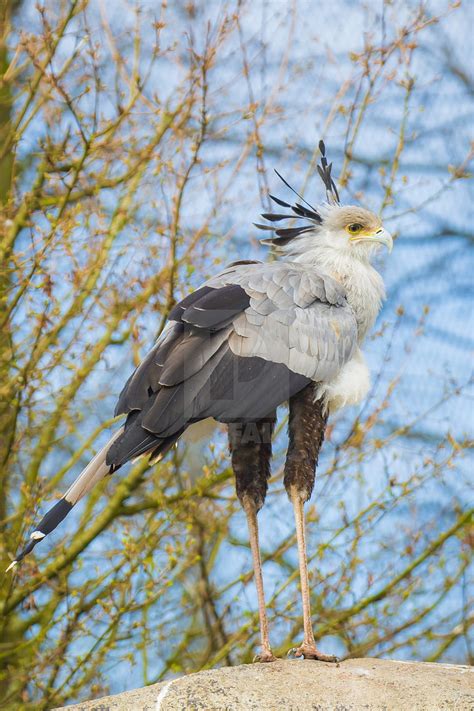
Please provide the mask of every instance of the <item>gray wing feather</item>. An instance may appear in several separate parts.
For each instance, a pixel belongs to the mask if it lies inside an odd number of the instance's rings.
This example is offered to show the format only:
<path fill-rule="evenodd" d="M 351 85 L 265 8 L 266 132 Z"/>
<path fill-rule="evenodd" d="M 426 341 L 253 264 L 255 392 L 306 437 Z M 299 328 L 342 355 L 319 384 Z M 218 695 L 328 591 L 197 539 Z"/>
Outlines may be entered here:
<path fill-rule="evenodd" d="M 263 316 L 267 316 L 274 311 L 275 307 L 274 303 L 268 297 L 262 296 L 261 293 L 258 297 L 252 296 L 250 301 L 250 305 L 254 311 Z"/>
<path fill-rule="evenodd" d="M 357 326 L 354 314 L 347 302 L 343 286 L 330 277 L 320 273 L 316 269 L 296 263 L 280 263 L 243 265 L 230 268 L 206 283 L 211 289 L 237 283 L 250 297 L 250 306 L 234 318 L 229 339 L 230 348 L 236 355 L 255 356 L 286 365 L 291 370 L 315 381 L 329 380 L 335 376 L 343 364 L 351 358 L 357 343 Z"/>
<path fill-rule="evenodd" d="M 248 321 L 252 324 L 258 326 L 262 326 L 265 321 L 265 316 L 259 313 L 252 308 L 246 309 L 246 316 Z"/>
<path fill-rule="evenodd" d="M 351 357 L 357 342 L 357 329 L 355 317 L 346 300 L 343 287 L 328 276 L 318 273 L 315 268 L 295 263 L 284 263 L 242 264 L 231 267 L 188 296 L 172 309 L 169 324 L 152 350 L 128 381 L 120 397 L 116 413 L 129 413 L 124 431 L 107 453 L 106 465 L 116 468 L 129 459 L 148 451 L 166 451 L 191 421 L 211 416 L 226 422 L 240 418 L 264 416 L 311 381 L 319 382 L 331 379 Z"/>

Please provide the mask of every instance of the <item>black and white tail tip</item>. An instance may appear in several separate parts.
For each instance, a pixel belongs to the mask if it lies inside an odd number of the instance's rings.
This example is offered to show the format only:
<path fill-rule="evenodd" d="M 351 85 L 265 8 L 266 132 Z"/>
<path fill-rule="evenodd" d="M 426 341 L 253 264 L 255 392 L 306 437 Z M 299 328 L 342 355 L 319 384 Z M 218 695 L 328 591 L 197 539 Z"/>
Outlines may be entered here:
<path fill-rule="evenodd" d="M 67 515 L 73 507 L 72 503 L 63 498 L 56 503 L 46 514 L 41 521 L 36 529 L 30 535 L 30 540 L 22 550 L 10 564 L 6 570 L 6 572 L 12 569 L 27 555 L 31 552 L 36 545 L 58 526 Z"/>
<path fill-rule="evenodd" d="M 30 536 L 27 544 L 10 564 L 5 572 L 12 570 L 26 556 L 32 551 L 34 547 L 58 526 L 65 518 L 77 502 L 85 496 L 97 483 L 111 472 L 113 468 L 106 463 L 106 455 L 111 445 L 122 435 L 125 428 L 121 427 L 83 470 L 64 495 L 45 515 Z"/>

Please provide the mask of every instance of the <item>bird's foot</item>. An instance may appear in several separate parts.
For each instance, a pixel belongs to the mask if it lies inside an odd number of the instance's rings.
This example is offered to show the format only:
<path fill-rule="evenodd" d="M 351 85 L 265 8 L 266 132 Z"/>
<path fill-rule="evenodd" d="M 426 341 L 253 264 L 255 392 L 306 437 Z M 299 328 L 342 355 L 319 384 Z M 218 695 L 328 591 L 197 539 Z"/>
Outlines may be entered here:
<path fill-rule="evenodd" d="M 337 656 L 324 654 L 318 650 L 315 644 L 304 643 L 297 648 L 293 648 L 288 651 L 288 656 L 291 657 L 310 659 L 338 664 L 339 660 Z"/>
<path fill-rule="evenodd" d="M 256 655 L 253 660 L 254 663 L 266 663 L 276 661 L 277 659 L 273 654 L 270 648 L 265 648 L 267 649 L 262 649 L 261 653 Z"/>

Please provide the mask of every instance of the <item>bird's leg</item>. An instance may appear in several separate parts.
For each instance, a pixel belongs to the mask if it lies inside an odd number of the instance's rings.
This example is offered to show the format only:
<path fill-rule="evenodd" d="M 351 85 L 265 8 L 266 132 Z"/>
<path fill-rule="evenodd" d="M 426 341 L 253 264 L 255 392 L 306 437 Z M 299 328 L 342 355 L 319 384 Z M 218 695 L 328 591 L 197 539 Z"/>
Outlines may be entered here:
<path fill-rule="evenodd" d="M 268 630 L 268 621 L 265 603 L 261 560 L 259 544 L 257 515 L 264 502 L 270 474 L 271 444 L 271 438 L 276 419 L 274 415 L 254 423 L 232 423 L 228 425 L 229 435 L 229 444 L 232 457 L 232 464 L 236 479 L 236 488 L 239 499 L 246 514 L 253 562 L 255 582 L 257 591 L 261 640 L 261 653 L 255 657 L 255 661 L 268 662 L 276 660 L 270 646 Z"/>
<path fill-rule="evenodd" d="M 261 653 L 254 658 L 255 661 L 266 662 L 274 661 L 276 659 L 273 654 L 270 645 L 268 627 L 268 620 L 265 601 L 261 559 L 259 544 L 257 513 L 256 508 L 252 500 L 248 498 L 244 498 L 242 505 L 246 514 L 249 533 L 249 538 L 253 561 L 255 583 L 257 592 L 259 613 L 260 632 L 261 640 Z"/>
<path fill-rule="evenodd" d="M 302 600 L 304 637 L 303 642 L 299 647 L 291 651 L 295 656 L 299 657 L 303 656 L 306 659 L 315 659 L 320 661 L 337 662 L 337 657 L 323 653 L 317 648 L 314 636 L 312 625 L 310 603 L 310 589 L 307 562 L 305 533 L 304 510 L 304 501 L 295 489 L 292 494 L 292 501 L 294 509 L 298 551 L 301 592 Z"/>
<path fill-rule="evenodd" d="M 319 452 L 323 442 L 327 417 L 321 401 L 315 401 L 314 385 L 310 385 L 290 399 L 289 426 L 289 443 L 285 467 L 284 484 L 294 509 L 298 550 L 300 578 L 303 612 L 304 641 L 297 649 L 291 651 L 297 656 L 331 662 L 337 661 L 336 657 L 318 651 L 313 633 L 310 604 L 310 590 L 306 549 L 304 513 L 304 504 L 310 497 L 314 486 L 315 474 Z"/>

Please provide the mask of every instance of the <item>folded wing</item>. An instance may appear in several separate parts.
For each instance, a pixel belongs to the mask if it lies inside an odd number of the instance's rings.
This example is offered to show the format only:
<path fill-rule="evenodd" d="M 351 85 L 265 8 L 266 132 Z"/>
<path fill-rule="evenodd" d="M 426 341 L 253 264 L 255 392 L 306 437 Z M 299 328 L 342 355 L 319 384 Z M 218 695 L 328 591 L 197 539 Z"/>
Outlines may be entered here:
<path fill-rule="evenodd" d="M 127 461 L 149 451 L 155 456 L 162 455 L 192 422 L 211 417 L 222 422 L 257 420 L 268 415 L 311 381 L 319 382 L 331 379 L 350 358 L 356 345 L 357 335 L 355 316 L 346 301 L 343 288 L 331 278 L 296 263 L 245 264 L 231 266 L 181 302 L 172 310 L 168 324 L 154 347 L 128 381 L 120 396 L 116 412 L 128 414 L 123 434 L 112 445 L 107 455 L 107 464 L 116 469 Z"/>

